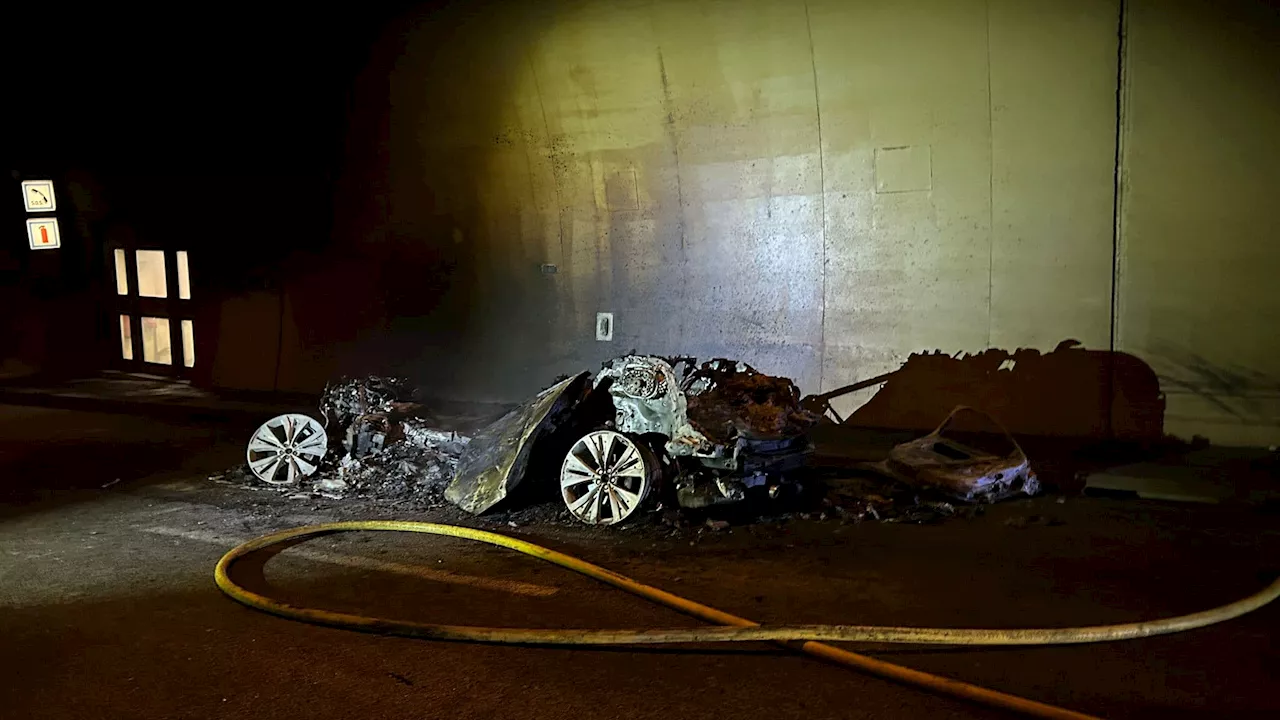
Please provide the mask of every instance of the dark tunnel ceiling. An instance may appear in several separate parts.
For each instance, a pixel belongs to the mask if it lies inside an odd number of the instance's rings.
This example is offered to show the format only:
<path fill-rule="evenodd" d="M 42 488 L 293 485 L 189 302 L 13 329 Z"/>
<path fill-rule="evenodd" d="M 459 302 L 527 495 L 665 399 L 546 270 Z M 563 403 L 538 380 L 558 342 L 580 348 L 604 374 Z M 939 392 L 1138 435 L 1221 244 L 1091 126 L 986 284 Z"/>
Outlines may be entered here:
<path fill-rule="evenodd" d="M 329 171 L 341 153 L 349 89 L 383 27 L 412 4 L 371 2 L 348 7 L 342 12 L 279 8 L 267 3 L 251 6 L 192 5 L 187 9 L 162 11 L 108 4 L 60 7 L 55 11 L 40 3 L 11 3 L 0 16 L 10 99 L 26 108 L 7 135 L 6 170 L 29 170 L 80 165 L 117 170 L 222 174 L 243 172 L 246 164 L 274 173 Z"/>

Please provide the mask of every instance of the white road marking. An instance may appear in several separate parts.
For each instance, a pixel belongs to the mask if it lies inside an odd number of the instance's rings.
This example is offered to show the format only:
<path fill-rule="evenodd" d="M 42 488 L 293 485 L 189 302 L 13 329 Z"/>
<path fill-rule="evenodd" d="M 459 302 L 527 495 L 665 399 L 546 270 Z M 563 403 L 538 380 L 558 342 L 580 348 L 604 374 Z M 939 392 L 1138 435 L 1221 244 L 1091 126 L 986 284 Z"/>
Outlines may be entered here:
<path fill-rule="evenodd" d="M 287 551 L 289 556 L 346 567 L 373 570 L 407 575 L 438 582 L 469 586 L 519 595 L 538 597 L 547 597 L 557 593 L 559 588 L 528 583 L 473 576 L 447 571 L 350 555 L 321 552 L 295 546 Z M 159 526 L 136 528 L 146 533 L 219 545 L 229 549 L 244 542 L 248 539 L 201 530 L 190 530 Z"/>

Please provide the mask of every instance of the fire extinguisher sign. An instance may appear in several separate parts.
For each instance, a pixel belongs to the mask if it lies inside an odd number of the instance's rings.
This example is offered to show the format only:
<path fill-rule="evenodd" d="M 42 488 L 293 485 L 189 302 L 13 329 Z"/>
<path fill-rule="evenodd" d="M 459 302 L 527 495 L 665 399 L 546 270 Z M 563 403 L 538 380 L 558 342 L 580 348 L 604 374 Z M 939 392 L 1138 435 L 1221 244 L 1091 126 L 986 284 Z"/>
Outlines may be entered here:
<path fill-rule="evenodd" d="M 52 217 L 45 218 L 31 218 L 26 221 L 30 248 L 34 250 L 53 249 L 60 247 L 60 240 L 57 219 Z"/>

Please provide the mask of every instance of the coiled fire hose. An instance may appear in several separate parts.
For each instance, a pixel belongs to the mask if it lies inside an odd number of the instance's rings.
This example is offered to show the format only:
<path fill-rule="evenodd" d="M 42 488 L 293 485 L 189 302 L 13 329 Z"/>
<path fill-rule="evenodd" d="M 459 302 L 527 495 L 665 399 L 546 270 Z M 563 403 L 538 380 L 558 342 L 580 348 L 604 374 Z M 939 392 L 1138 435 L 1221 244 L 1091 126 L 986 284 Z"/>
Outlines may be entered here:
<path fill-rule="evenodd" d="M 608 645 L 772 641 L 802 652 L 882 677 L 980 703 L 1045 718 L 1092 719 L 1088 715 L 955 680 L 921 672 L 837 648 L 817 641 L 959 645 L 1044 645 L 1088 643 L 1132 639 L 1191 630 L 1236 618 L 1270 603 L 1280 595 L 1280 578 L 1250 597 L 1203 612 L 1153 621 L 1089 627 L 1033 629 L 956 629 L 845 625 L 815 625 L 765 626 L 649 586 L 587 562 L 520 539 L 467 527 L 412 521 L 353 521 L 304 526 L 263 536 L 234 547 L 221 558 L 215 569 L 215 582 L 224 593 L 244 605 L 288 619 L 344 629 L 427 639 L 532 645 Z M 720 627 L 649 629 L 535 629 L 445 625 L 376 618 L 290 605 L 255 593 L 231 581 L 228 571 L 236 561 L 249 553 L 315 536 L 351 531 L 397 531 L 449 536 L 504 547 L 574 571 Z"/>

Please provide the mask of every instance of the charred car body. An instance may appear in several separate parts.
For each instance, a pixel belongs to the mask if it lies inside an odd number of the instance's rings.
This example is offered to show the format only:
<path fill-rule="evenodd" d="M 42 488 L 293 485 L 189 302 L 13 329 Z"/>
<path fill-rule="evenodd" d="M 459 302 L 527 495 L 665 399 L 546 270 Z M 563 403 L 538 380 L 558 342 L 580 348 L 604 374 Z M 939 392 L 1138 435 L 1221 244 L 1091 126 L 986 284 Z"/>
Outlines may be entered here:
<path fill-rule="evenodd" d="M 932 433 L 894 447 L 886 460 L 863 465 L 868 469 L 915 487 L 935 489 L 955 499 L 971 503 L 994 502 L 1020 495 L 1033 496 L 1040 490 L 1040 484 L 1025 453 L 1011 434 L 992 415 L 968 406 L 957 406 Z M 894 377 L 895 371 L 821 394 L 808 396 L 801 403 L 807 410 L 822 417 L 825 422 L 839 425 L 845 422 L 830 402 L 835 398 L 884 383 Z M 957 426 L 969 424 L 968 432 Z"/>
<path fill-rule="evenodd" d="M 1013 437 L 990 415 L 966 406 L 959 406 L 953 410 L 937 429 L 928 435 L 894 447 L 886 461 L 877 465 L 878 469 L 895 478 L 912 485 L 934 488 L 956 499 L 971 503 L 993 502 L 1020 495 L 1034 496 L 1040 489 L 1040 483 L 1025 453 Z M 986 425 L 985 432 L 957 432 L 958 419 L 976 419 L 979 425 Z"/>
<path fill-rule="evenodd" d="M 787 474 L 803 465 L 812 448 L 807 432 L 820 418 L 801 407 L 799 391 L 791 380 L 762 374 L 746 364 L 717 359 L 699 365 L 692 359 L 630 355 L 608 362 L 593 379 L 587 372 L 561 381 L 485 429 L 471 441 L 445 496 L 468 512 L 482 513 L 504 499 L 520 484 L 540 481 L 543 468 L 558 485 L 559 495 L 573 517 L 590 524 L 608 525 L 627 519 L 663 493 L 670 493 L 683 507 L 700 507 L 745 499 L 751 487 L 774 495 L 787 481 Z"/>

